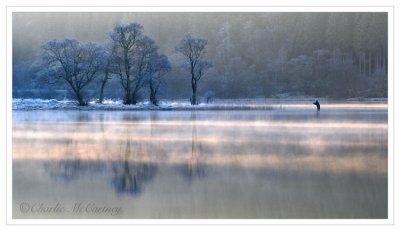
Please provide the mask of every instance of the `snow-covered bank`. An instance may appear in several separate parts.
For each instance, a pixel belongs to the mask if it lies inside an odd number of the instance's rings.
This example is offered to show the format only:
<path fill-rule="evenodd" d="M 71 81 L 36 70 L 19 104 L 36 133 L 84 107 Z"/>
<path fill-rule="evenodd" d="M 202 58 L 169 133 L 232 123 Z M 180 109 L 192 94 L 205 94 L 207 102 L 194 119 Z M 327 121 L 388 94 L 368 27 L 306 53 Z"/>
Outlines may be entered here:
<path fill-rule="evenodd" d="M 124 105 L 121 100 L 105 100 L 103 104 L 96 103 L 96 101 L 90 101 L 88 106 L 78 106 L 75 100 L 62 100 L 26 99 L 13 99 L 12 104 L 12 109 L 15 110 L 262 110 L 285 109 L 296 109 L 315 108 L 312 104 L 314 99 L 305 98 L 297 99 L 263 99 L 219 99 L 207 104 L 208 103 L 201 103 L 193 107 L 188 100 L 161 100 L 159 106 L 154 106 L 148 101 L 139 102 L 135 105 Z M 378 99 L 352 99 L 340 101 L 336 101 L 320 99 L 323 108 L 332 108 L 377 107 L 387 107 L 387 99 Z"/>
<path fill-rule="evenodd" d="M 249 109 L 272 109 L 271 105 L 261 104 L 263 103 L 252 104 L 248 102 L 244 102 L 224 101 L 216 103 L 211 103 L 207 104 L 203 103 L 195 106 L 191 105 L 189 101 L 181 100 L 166 100 L 160 101 L 159 106 L 156 106 L 147 101 L 140 102 L 135 105 L 124 105 L 121 100 L 105 100 L 102 105 L 94 101 L 90 101 L 88 106 L 78 106 L 75 100 L 63 100 L 59 101 L 54 99 L 50 100 L 36 99 L 13 99 L 13 110 L 203 110 L 225 110 L 240 109 L 244 110 Z"/>

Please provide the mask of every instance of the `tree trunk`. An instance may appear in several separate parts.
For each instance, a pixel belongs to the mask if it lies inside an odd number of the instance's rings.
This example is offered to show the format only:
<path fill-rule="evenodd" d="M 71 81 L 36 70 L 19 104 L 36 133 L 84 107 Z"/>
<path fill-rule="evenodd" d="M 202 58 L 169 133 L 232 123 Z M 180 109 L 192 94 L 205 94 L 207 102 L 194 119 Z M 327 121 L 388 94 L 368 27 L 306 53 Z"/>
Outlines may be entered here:
<path fill-rule="evenodd" d="M 194 69 L 195 66 L 193 62 L 191 60 L 191 81 L 192 91 L 193 93 L 191 98 L 190 99 L 191 105 L 196 105 L 197 103 L 196 96 L 197 86 L 197 82 L 195 78 Z"/>
<path fill-rule="evenodd" d="M 131 104 L 137 104 L 138 100 L 138 94 L 140 89 L 139 84 L 138 82 L 133 90 L 132 95 L 130 96 L 132 96 L 131 100 Z"/>
<path fill-rule="evenodd" d="M 192 81 L 192 91 L 193 93 L 191 99 L 191 105 L 197 105 L 196 93 L 197 91 L 197 83 L 196 81 Z"/>
<path fill-rule="evenodd" d="M 157 100 L 155 92 L 151 92 L 150 97 L 150 101 L 153 105 L 158 106 L 158 100 Z"/>
<path fill-rule="evenodd" d="M 132 91 L 130 91 L 126 93 L 126 101 L 123 103 L 127 105 L 133 104 L 136 104 L 137 103 L 137 99 L 136 98 L 135 93 L 129 93 Z"/>
<path fill-rule="evenodd" d="M 87 106 L 87 104 L 83 99 L 81 94 L 79 90 L 76 91 L 76 96 L 79 106 Z"/>
<path fill-rule="evenodd" d="M 106 83 L 108 79 L 108 73 L 107 73 L 101 84 L 100 92 L 99 97 L 98 103 L 99 102 L 101 104 L 103 103 L 104 99 L 104 90 Z"/>
<path fill-rule="evenodd" d="M 127 105 L 132 104 L 132 100 L 130 92 L 129 91 L 125 93 L 123 104 Z"/>
<path fill-rule="evenodd" d="M 123 84 L 125 92 L 123 103 L 123 104 L 127 105 L 132 104 L 132 97 L 130 81 L 130 77 L 128 74 L 126 80 L 126 85 L 124 86 Z"/>
<path fill-rule="evenodd" d="M 153 105 L 158 106 L 158 102 L 156 98 L 156 90 L 154 88 L 153 83 L 154 82 L 150 81 L 150 101 Z"/>
<path fill-rule="evenodd" d="M 130 82 L 130 68 L 128 56 L 128 48 L 124 48 L 124 70 L 126 78 L 126 84 L 124 100 L 123 104 L 132 104 L 132 98 Z"/>
<path fill-rule="evenodd" d="M 123 103 L 127 105 L 130 104 L 132 104 L 132 95 L 130 89 L 130 85 L 129 88 L 125 89 L 125 94 Z"/>
<path fill-rule="evenodd" d="M 78 105 L 81 106 L 86 106 L 87 104 L 83 99 L 83 98 L 80 91 L 82 89 L 79 89 L 77 85 L 76 87 L 73 83 L 74 82 L 68 82 L 75 95 L 76 100 L 78 101 Z"/>

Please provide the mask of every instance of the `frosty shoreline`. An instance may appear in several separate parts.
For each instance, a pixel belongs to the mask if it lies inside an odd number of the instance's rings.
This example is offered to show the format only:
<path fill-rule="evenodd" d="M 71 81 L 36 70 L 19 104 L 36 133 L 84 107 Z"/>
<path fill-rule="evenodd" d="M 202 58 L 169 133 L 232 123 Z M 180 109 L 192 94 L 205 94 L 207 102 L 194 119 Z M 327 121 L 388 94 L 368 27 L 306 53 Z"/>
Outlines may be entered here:
<path fill-rule="evenodd" d="M 308 98 L 294 99 L 218 99 L 208 103 L 200 103 L 199 105 L 193 106 L 186 100 L 161 100 L 159 106 L 155 106 L 149 103 L 149 101 L 140 102 L 135 105 L 124 105 L 121 100 L 105 100 L 103 104 L 99 104 L 94 101 L 90 101 L 88 106 L 78 106 L 74 100 L 58 100 L 52 99 L 48 100 L 40 99 L 13 99 L 12 104 L 12 109 L 15 110 L 116 110 L 114 111 L 122 110 L 270 110 L 277 109 L 300 108 L 313 108 L 312 103 L 314 99 Z M 338 101 L 320 99 L 320 102 L 326 107 L 338 107 L 345 108 L 349 106 L 354 107 L 385 107 L 387 104 L 387 99 L 383 98 L 376 98 L 372 99 L 350 99 Z"/>

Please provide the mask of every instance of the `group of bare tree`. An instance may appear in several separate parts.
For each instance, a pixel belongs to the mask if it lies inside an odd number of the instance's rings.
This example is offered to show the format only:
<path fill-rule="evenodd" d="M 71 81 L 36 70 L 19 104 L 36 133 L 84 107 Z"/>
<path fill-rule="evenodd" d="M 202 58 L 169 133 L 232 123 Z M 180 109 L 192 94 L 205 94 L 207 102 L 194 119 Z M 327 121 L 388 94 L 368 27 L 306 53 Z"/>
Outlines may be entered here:
<path fill-rule="evenodd" d="M 112 78 L 118 78 L 121 84 L 123 91 L 123 104 L 135 104 L 138 102 L 141 89 L 148 85 L 149 95 L 149 99 L 152 104 L 158 105 L 157 95 L 161 86 L 164 81 L 163 78 L 171 69 L 171 65 L 168 59 L 165 55 L 159 53 L 159 49 L 154 40 L 143 33 L 143 26 L 137 23 L 117 24 L 109 36 L 109 42 L 104 45 L 100 45 L 93 43 L 82 43 L 76 40 L 71 39 L 57 40 L 51 40 L 42 46 L 40 77 L 48 83 L 55 83 L 62 80 L 68 84 L 80 106 L 87 105 L 87 101 L 83 97 L 82 93 L 85 87 L 98 78 L 100 83 L 99 97 L 98 102 L 103 104 L 104 96 L 104 90 L 108 81 Z M 184 55 L 187 69 L 190 73 L 192 90 L 191 104 L 196 106 L 197 83 L 204 74 L 205 70 L 212 66 L 210 62 L 206 60 L 204 56 L 206 51 L 207 40 L 202 38 L 195 38 L 188 34 L 180 42 L 176 49 L 176 51 Z"/>

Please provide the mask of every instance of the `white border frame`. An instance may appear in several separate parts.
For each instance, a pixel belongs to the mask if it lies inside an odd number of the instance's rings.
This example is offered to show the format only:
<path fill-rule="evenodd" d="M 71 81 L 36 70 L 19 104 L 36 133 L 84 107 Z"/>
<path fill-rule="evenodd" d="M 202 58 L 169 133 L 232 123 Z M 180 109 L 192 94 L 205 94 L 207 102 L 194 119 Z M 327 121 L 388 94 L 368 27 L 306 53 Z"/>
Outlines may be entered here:
<path fill-rule="evenodd" d="M 104 7 L 92 7 L 88 6 L 64 7 L 59 6 L 55 7 L 37 7 L 7 6 L 6 9 L 7 26 L 6 41 L 7 46 L 6 50 L 7 60 L 6 76 L 7 88 L 7 110 L 6 114 L 7 124 L 7 164 L 6 168 L 7 170 L 7 189 L 6 196 L 7 204 L 6 208 L 7 216 L 7 224 L 119 224 L 155 224 L 159 225 L 164 224 L 168 225 L 175 224 L 288 224 L 292 225 L 321 224 L 349 224 L 353 225 L 360 224 L 369 224 L 394 225 L 394 200 L 393 196 L 394 182 L 394 94 L 394 27 L 394 6 L 342 7 L 338 6 L 332 7 L 301 6 L 297 7 L 291 6 L 258 7 L 254 6 L 244 7 L 240 6 L 218 7 L 211 7 L 201 6 L 197 7 L 177 6 L 150 7 L 146 6 L 130 7 L 114 7 L 110 6 Z M 388 127 L 388 215 L 388 219 L 113 219 L 12 219 L 12 13 L 14 12 L 388 12 Z"/>

